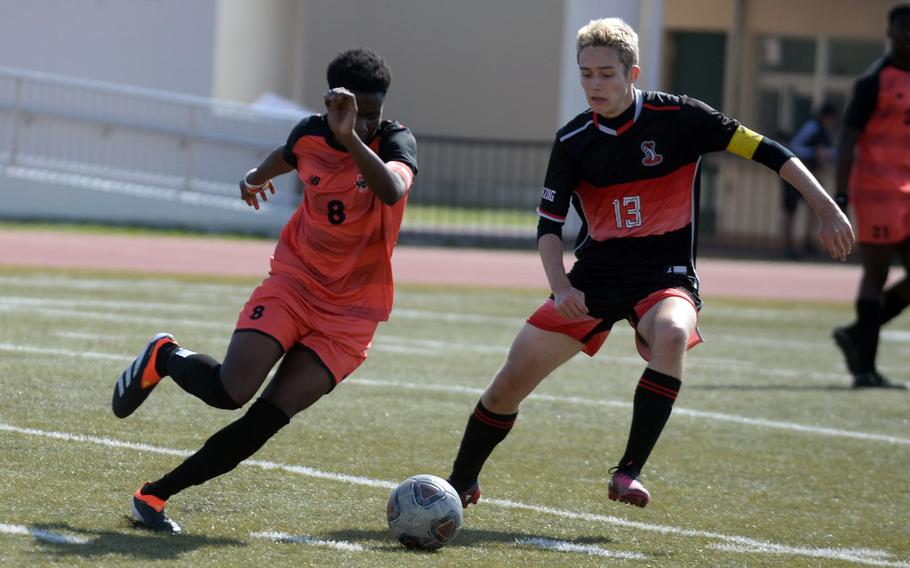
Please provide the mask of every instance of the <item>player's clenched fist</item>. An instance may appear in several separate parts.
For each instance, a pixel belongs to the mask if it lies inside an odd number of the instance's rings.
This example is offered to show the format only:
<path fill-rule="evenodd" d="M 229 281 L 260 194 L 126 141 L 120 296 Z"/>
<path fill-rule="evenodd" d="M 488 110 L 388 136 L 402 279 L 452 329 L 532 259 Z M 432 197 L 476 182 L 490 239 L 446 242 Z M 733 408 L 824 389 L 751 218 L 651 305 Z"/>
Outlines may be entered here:
<path fill-rule="evenodd" d="M 327 91 L 324 96 L 324 102 L 326 107 L 328 124 L 334 136 L 343 143 L 355 136 L 355 128 L 358 111 L 355 95 L 350 91 L 342 87 L 337 87 Z"/>
<path fill-rule="evenodd" d="M 554 301 L 556 309 L 562 316 L 568 319 L 576 319 L 588 313 L 588 309 L 585 303 L 585 297 L 583 292 L 575 288 L 571 287 L 559 292 L 554 293 Z"/>

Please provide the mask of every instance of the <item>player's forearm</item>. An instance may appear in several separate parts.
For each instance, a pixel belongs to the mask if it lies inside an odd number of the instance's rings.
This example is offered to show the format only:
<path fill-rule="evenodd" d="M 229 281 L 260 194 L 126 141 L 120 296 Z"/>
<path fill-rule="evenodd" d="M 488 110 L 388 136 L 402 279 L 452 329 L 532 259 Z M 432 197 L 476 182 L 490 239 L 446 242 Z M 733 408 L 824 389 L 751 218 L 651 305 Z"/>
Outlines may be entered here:
<path fill-rule="evenodd" d="M 796 188 L 820 218 L 824 218 L 828 215 L 839 213 L 839 208 L 813 175 L 798 158 L 790 158 L 781 168 L 779 173 L 782 178 Z"/>
<path fill-rule="evenodd" d="M 384 203 L 388 205 L 393 205 L 405 195 L 407 189 L 404 179 L 398 174 L 394 172 L 365 144 L 358 137 L 354 136 L 350 140 L 342 141 L 352 156 L 361 174 L 372 192 Z"/>
<path fill-rule="evenodd" d="M 284 146 L 280 146 L 274 150 L 253 170 L 247 176 L 246 181 L 252 185 L 260 185 L 273 178 L 293 170 L 295 168 L 286 162 L 283 156 Z"/>
<path fill-rule="evenodd" d="M 538 250 L 550 288 L 553 293 L 557 293 L 572 286 L 566 274 L 563 256 L 563 243 L 561 238 L 554 234 L 544 234 L 538 240 Z"/>

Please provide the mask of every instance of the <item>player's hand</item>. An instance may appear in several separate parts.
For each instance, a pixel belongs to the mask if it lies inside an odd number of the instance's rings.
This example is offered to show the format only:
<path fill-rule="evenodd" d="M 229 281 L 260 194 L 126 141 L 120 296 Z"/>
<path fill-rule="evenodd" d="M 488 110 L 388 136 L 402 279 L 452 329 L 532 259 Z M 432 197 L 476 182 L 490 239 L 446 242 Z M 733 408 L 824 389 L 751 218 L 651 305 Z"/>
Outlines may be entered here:
<path fill-rule="evenodd" d="M 257 210 L 260 208 L 259 203 L 260 198 L 264 202 L 268 201 L 267 191 L 275 196 L 276 192 L 273 182 L 268 179 L 263 186 L 257 186 L 250 185 L 247 181 L 246 176 L 239 181 L 241 199 L 246 202 L 248 206 L 252 207 Z"/>
<path fill-rule="evenodd" d="M 844 261 L 852 249 L 855 239 L 853 230 L 846 216 L 838 209 L 833 207 L 827 217 L 821 219 L 821 225 L 819 231 L 819 237 L 823 245 L 833 259 Z"/>
<path fill-rule="evenodd" d="M 324 101 L 327 112 L 327 121 L 332 133 L 339 142 L 346 145 L 347 141 L 356 137 L 355 128 L 358 111 L 356 99 L 352 92 L 344 88 L 332 88 L 324 94 Z"/>
<path fill-rule="evenodd" d="M 583 316 L 588 313 L 588 309 L 585 303 L 585 297 L 583 292 L 573 287 L 569 287 L 558 292 L 554 292 L 554 301 L 556 309 L 562 316 L 568 319 L 576 319 Z"/>

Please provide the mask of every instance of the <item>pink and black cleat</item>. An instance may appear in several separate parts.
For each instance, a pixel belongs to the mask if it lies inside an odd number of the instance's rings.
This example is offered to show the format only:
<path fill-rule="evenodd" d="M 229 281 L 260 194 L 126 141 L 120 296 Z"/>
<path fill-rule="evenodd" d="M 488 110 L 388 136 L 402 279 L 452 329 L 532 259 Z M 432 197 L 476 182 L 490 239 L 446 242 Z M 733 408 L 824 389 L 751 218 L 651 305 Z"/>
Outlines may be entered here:
<path fill-rule="evenodd" d="M 608 495 L 609 499 L 641 507 L 645 507 L 650 502 L 650 495 L 648 491 L 641 483 L 637 475 L 633 475 L 623 471 L 615 470 L 609 483 L 608 490 Z"/>

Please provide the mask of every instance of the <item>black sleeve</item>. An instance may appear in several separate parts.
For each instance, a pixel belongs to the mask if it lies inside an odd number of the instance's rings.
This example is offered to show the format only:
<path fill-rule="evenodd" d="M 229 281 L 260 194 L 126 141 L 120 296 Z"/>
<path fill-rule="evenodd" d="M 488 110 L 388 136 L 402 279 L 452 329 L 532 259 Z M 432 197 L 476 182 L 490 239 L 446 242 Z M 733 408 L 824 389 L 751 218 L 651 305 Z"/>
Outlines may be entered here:
<path fill-rule="evenodd" d="M 379 158 L 385 162 L 394 161 L 401 162 L 409 166 L 416 176 L 418 170 L 417 160 L 416 140 L 410 130 L 397 122 L 390 122 L 381 128 L 380 135 Z"/>
<path fill-rule="evenodd" d="M 571 202 L 571 196 L 578 185 L 580 175 L 577 161 L 572 155 L 566 142 L 560 141 L 558 133 L 550 155 L 541 198 L 537 211 L 540 218 L 538 229 L 538 237 L 545 233 L 561 234 L 561 227 L 567 216 Z M 544 229 L 544 233 L 539 232 Z"/>
<path fill-rule="evenodd" d="M 871 74 L 861 77 L 854 84 L 853 94 L 846 110 L 844 119 L 846 125 L 855 128 L 859 130 L 863 130 L 870 119 L 875 110 L 877 103 L 879 88 L 879 75 L 877 71 Z"/>
<path fill-rule="evenodd" d="M 685 134 L 699 155 L 707 153 L 725 150 L 740 124 L 737 120 L 727 116 L 699 100 L 687 97 L 682 100 L 683 125 Z"/>
<path fill-rule="evenodd" d="M 295 155 L 293 150 L 296 143 L 304 134 L 313 116 L 309 116 L 302 119 L 292 130 L 286 142 L 282 155 L 285 161 L 296 169 L 298 164 L 296 155 Z"/>
<path fill-rule="evenodd" d="M 776 141 L 764 136 L 755 151 L 751 159 L 779 173 L 785 163 L 795 156 L 791 151 Z"/>

